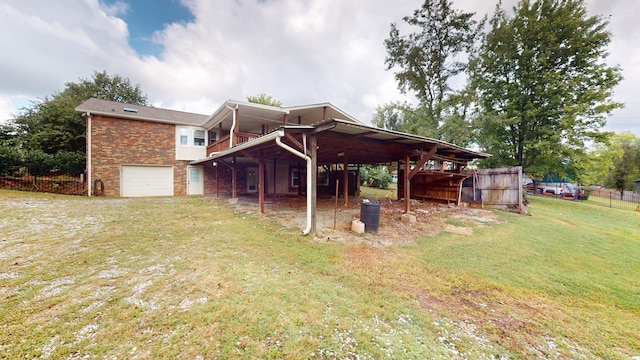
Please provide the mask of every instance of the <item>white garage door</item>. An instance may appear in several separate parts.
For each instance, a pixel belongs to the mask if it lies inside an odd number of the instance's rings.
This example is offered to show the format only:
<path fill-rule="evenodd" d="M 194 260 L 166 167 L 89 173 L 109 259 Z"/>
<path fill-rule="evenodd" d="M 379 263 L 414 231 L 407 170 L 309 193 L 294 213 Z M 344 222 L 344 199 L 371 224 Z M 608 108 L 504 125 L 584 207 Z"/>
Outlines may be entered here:
<path fill-rule="evenodd" d="M 173 181 L 173 168 L 170 166 L 121 166 L 121 196 L 125 197 L 148 196 L 174 196 Z"/>

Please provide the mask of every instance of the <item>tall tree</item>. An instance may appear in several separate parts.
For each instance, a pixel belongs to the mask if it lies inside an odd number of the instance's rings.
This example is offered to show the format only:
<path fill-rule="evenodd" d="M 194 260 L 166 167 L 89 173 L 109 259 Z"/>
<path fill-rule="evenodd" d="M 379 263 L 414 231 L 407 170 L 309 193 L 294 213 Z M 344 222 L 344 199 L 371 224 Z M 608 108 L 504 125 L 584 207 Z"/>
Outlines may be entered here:
<path fill-rule="evenodd" d="M 630 190 L 635 190 L 635 180 L 640 179 L 640 137 L 630 132 L 626 132 L 613 135 L 607 142 L 600 144 L 591 152 L 590 157 L 595 160 L 594 172 L 598 177 L 593 179 L 598 183 L 619 191 Z"/>
<path fill-rule="evenodd" d="M 424 114 L 418 120 L 417 128 L 430 128 L 425 132 L 436 133 L 438 129 L 448 117 L 444 116 L 445 108 L 451 103 L 451 95 L 455 93 L 450 84 L 451 79 L 463 73 L 467 67 L 466 59 L 474 50 L 484 20 L 479 23 L 473 19 L 474 13 L 467 13 L 454 9 L 450 0 L 425 0 L 421 8 L 414 10 L 413 15 L 404 17 L 404 22 L 418 30 L 406 36 L 401 35 L 398 27 L 395 23 L 391 24 L 389 38 L 384 41 L 387 52 L 385 61 L 388 70 L 399 68 L 395 75 L 399 88 L 404 94 L 409 90 L 415 92 Z"/>
<path fill-rule="evenodd" d="M 26 150 L 39 150 L 49 154 L 54 154 L 59 151 L 78 152 L 85 152 L 85 122 L 81 115 L 75 112 L 75 108 L 86 100 L 92 97 L 107 100 L 140 105 L 147 105 L 147 99 L 140 89 L 140 85 L 132 85 L 129 80 L 118 75 L 110 76 L 104 71 L 94 73 L 91 79 L 82 79 L 77 83 L 66 83 L 64 90 L 42 100 L 32 102 L 32 106 L 24 109 L 21 114 L 10 121 L 9 125 L 15 137 L 13 141 L 18 143 Z"/>
<path fill-rule="evenodd" d="M 528 174 L 535 178 L 550 173 L 563 173 L 567 165 L 581 157 L 581 152 L 587 142 L 604 140 L 605 136 L 600 130 L 612 110 L 623 105 L 612 100 L 612 89 L 622 80 L 620 68 L 607 65 L 605 61 L 611 36 L 607 29 L 608 22 L 600 16 L 588 16 L 583 0 L 521 0 L 514 8 L 514 15 L 509 17 L 499 3 L 490 24 L 491 28 L 473 65 L 473 84 L 478 93 L 483 114 L 476 123 L 481 148 L 495 156 L 490 161 L 494 165 L 521 165 Z"/>
<path fill-rule="evenodd" d="M 264 93 L 262 93 L 254 96 L 247 96 L 247 101 L 252 102 L 250 103 L 255 103 L 272 106 L 277 107 L 281 107 L 283 103 L 279 100 L 274 99 L 271 95 L 268 95 Z"/>

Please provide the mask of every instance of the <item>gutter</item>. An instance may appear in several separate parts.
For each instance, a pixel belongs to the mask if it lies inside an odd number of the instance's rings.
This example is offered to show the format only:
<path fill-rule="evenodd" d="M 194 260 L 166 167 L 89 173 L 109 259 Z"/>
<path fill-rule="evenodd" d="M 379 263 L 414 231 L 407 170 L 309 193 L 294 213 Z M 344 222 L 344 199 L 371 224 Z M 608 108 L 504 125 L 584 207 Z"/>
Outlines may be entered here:
<path fill-rule="evenodd" d="M 306 160 L 307 168 L 307 174 L 306 178 L 307 186 L 307 208 L 306 227 L 303 231 L 303 235 L 307 235 L 311 232 L 312 212 L 311 204 L 312 202 L 312 161 L 310 157 L 306 154 L 306 148 L 304 149 L 305 153 L 302 153 L 287 145 L 281 142 L 281 138 L 285 135 L 284 130 L 279 130 L 276 137 L 275 141 L 278 146 L 299 157 Z"/>
<path fill-rule="evenodd" d="M 191 165 L 195 165 L 216 159 L 228 156 L 232 154 L 254 146 L 274 140 L 278 146 L 291 153 L 305 160 L 307 165 L 307 174 L 306 178 L 307 194 L 306 227 L 303 231 L 303 235 L 307 235 L 311 232 L 312 212 L 312 186 L 313 186 L 311 174 L 312 174 L 312 162 L 311 157 L 304 153 L 298 151 L 282 142 L 281 138 L 285 136 L 284 130 L 280 129 L 254 140 L 243 143 L 231 149 L 215 153 L 211 153 L 208 158 L 190 162 Z"/>
<path fill-rule="evenodd" d="M 229 148 L 233 147 L 233 135 L 235 128 L 237 124 L 236 114 L 236 110 L 239 108 L 238 104 L 234 107 L 233 108 L 228 105 L 228 103 L 225 103 L 225 105 L 228 109 L 232 110 L 232 125 L 230 129 L 230 143 Z"/>
<path fill-rule="evenodd" d="M 93 194 L 92 179 L 92 167 L 91 158 L 92 150 L 91 152 L 92 146 L 92 118 L 91 113 L 87 111 L 86 113 L 87 121 L 87 147 L 86 151 L 87 161 L 87 179 L 88 195 L 90 198 Z"/>

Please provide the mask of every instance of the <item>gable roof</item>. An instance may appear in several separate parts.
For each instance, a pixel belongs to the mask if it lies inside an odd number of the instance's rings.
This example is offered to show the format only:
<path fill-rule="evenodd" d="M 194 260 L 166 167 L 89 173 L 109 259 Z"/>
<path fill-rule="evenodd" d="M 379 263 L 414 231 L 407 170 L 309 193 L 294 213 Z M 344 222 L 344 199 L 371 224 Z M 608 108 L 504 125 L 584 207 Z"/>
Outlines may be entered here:
<path fill-rule="evenodd" d="M 207 120 L 208 116 L 206 115 L 145 106 L 121 103 L 117 102 L 91 98 L 79 105 L 75 110 L 76 112 L 115 117 L 135 120 L 159 122 L 164 123 L 181 125 L 200 126 Z"/>
<path fill-rule="evenodd" d="M 232 100 L 230 99 L 223 103 L 206 121 L 204 127 L 211 128 L 221 125 L 226 131 L 231 128 L 233 121 L 233 111 L 238 108 L 239 124 L 246 128 L 240 131 L 247 132 L 262 125 L 283 125 L 285 116 L 287 117 L 289 124 L 310 125 L 331 118 L 336 118 L 355 123 L 361 124 L 361 122 L 328 102 L 308 105 L 287 107 L 280 107 L 242 101 Z"/>

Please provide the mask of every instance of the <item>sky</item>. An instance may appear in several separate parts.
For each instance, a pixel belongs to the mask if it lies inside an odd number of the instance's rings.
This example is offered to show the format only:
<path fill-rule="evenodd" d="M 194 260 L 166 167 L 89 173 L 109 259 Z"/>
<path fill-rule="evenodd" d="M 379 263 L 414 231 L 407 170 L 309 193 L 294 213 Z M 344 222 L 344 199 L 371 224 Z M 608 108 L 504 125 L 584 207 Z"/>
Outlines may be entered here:
<path fill-rule="evenodd" d="M 265 93 L 289 106 L 329 102 L 363 122 L 369 123 L 378 106 L 394 101 L 413 100 L 398 90 L 393 71 L 386 70 L 384 40 L 389 37 L 390 23 L 402 24 L 402 18 L 421 6 L 422 0 L 57 0 L 0 0 L 0 89 L 0 122 L 12 117 L 30 104 L 64 89 L 65 83 L 89 79 L 96 70 L 129 78 L 133 84 L 139 84 L 153 106 L 211 115 L 226 99 L 245 100 L 249 96 Z M 613 112 L 604 130 L 640 134 L 640 48 L 637 43 L 640 38 L 640 0 L 585 0 L 589 15 L 602 15 L 610 20 L 609 30 L 613 35 L 607 60 L 610 65 L 620 65 L 624 79 L 615 90 L 614 100 L 625 103 L 625 108 Z M 453 0 L 454 8 L 477 13 L 477 18 L 493 13 L 497 1 Z M 503 0 L 503 8 L 511 9 L 517 0 Z"/>

